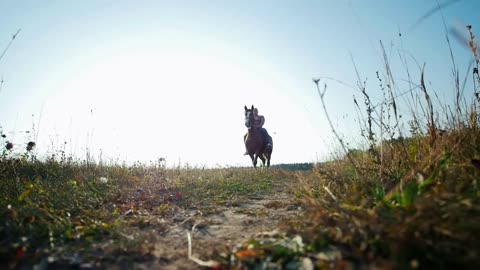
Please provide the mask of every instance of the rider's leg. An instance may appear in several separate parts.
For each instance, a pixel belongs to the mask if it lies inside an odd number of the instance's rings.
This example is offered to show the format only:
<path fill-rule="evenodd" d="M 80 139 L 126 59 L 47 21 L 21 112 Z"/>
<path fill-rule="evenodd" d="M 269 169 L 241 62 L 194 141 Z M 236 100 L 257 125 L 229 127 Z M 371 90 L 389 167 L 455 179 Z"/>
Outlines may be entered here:
<path fill-rule="evenodd" d="M 262 132 L 266 143 L 267 145 L 269 144 L 273 146 L 273 141 L 271 136 L 270 136 L 265 128 L 262 128 Z"/>

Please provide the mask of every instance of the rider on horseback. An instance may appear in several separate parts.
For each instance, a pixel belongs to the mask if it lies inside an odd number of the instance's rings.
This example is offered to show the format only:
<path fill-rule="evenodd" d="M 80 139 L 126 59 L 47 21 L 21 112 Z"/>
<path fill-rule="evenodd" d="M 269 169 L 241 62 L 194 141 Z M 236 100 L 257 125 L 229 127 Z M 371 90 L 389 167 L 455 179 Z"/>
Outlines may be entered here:
<path fill-rule="evenodd" d="M 261 132 L 263 136 L 266 143 L 267 147 L 272 147 L 273 145 L 273 141 L 271 136 L 270 136 L 265 128 L 263 128 L 263 126 L 265 122 L 265 118 L 263 115 L 259 115 L 258 113 L 258 109 L 254 107 L 253 111 L 255 122 L 254 120 L 253 126 L 259 129 Z M 246 151 L 244 155 L 248 155 L 248 151 Z M 244 142 L 246 138 L 246 134 L 244 137 Z"/>

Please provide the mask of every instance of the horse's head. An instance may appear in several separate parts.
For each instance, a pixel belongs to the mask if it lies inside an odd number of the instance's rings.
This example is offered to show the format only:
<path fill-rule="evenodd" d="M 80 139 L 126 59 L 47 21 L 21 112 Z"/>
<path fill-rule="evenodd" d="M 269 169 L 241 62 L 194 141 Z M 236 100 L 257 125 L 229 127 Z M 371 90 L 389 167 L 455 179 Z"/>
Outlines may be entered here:
<path fill-rule="evenodd" d="M 244 107 L 245 111 L 245 126 L 249 129 L 253 127 L 254 123 L 255 120 L 253 110 L 254 112 L 254 107 L 252 104 L 252 107 L 250 109 L 246 106 Z"/>

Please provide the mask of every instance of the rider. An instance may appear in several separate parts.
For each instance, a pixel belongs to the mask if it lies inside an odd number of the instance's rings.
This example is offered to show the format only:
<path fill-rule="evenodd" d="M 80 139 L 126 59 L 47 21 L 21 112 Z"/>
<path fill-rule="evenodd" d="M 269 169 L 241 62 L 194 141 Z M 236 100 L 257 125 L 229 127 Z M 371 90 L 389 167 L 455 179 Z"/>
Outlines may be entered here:
<path fill-rule="evenodd" d="M 258 112 L 258 108 L 254 108 L 253 112 L 255 121 L 254 122 L 253 126 L 259 128 L 267 144 L 267 147 L 269 144 L 271 148 L 273 145 L 273 141 L 271 137 L 263 126 L 265 122 L 265 118 L 263 115 L 259 115 Z M 248 155 L 248 151 L 246 151 L 244 155 Z M 247 137 L 244 137 L 244 141 L 245 139 Z"/>

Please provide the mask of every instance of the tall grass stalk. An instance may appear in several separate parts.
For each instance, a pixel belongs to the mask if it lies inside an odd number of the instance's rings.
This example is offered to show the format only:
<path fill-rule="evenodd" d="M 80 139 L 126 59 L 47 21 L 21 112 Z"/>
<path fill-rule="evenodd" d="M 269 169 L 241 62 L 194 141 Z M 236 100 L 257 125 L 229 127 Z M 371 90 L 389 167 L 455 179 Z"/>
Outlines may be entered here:
<path fill-rule="evenodd" d="M 342 138 L 339 135 L 336 131 L 330 118 L 325 104 L 324 97 L 325 94 L 327 89 L 327 85 L 325 83 L 323 93 L 320 89 L 319 84 L 319 79 L 315 79 L 313 80 L 316 86 L 317 90 L 318 93 L 322 103 L 322 106 L 324 110 L 326 117 L 332 131 L 339 142 L 345 154 L 348 154 L 348 149 L 345 145 Z M 349 159 L 354 169 L 356 176 L 358 172 L 357 166 L 354 160 L 350 158 Z"/>
<path fill-rule="evenodd" d="M 371 104 L 372 89 L 367 93 L 366 80 L 361 79 L 357 67 L 353 61 L 359 90 L 365 102 L 361 105 L 354 96 L 354 103 L 359 115 L 362 135 L 368 144 L 368 149 L 347 149 L 338 131 L 329 123 L 342 149 L 347 153 L 342 159 L 317 165 L 311 175 L 298 175 L 299 184 L 304 190 L 309 222 L 293 222 L 291 230 L 302 235 L 313 248 L 315 254 L 332 250 L 337 250 L 350 258 L 343 257 L 336 261 L 348 264 L 349 260 L 363 263 L 361 269 L 406 268 L 434 269 L 473 268 L 480 263 L 480 246 L 475 238 L 480 232 L 477 225 L 480 220 L 480 187 L 478 183 L 480 176 L 480 134 L 479 130 L 480 78 L 478 71 L 479 60 L 477 44 L 471 27 L 467 26 L 468 40 L 464 42 L 473 54 L 472 69 L 468 68 L 467 74 L 471 74 L 473 92 L 465 91 L 466 83 L 460 84 L 460 73 L 457 67 L 448 35 L 446 37 L 451 61 L 453 86 L 451 100 L 442 101 L 433 87 L 427 87 L 425 65 L 421 65 L 412 57 L 419 70 L 418 78 L 414 78 L 409 68 L 410 59 L 402 46 L 397 52 L 407 77 L 405 82 L 408 89 L 401 91 L 400 79 L 394 73 L 387 52 L 381 42 L 384 63 L 383 72 L 376 73 L 383 99 L 379 104 Z M 410 114 L 405 126 L 400 111 L 404 105 Z M 358 178 L 352 183 L 350 169 L 354 163 Z M 324 100 L 325 90 L 321 92 L 316 81 L 323 108 L 328 116 Z M 403 96 L 405 100 L 400 104 L 398 96 Z"/>

